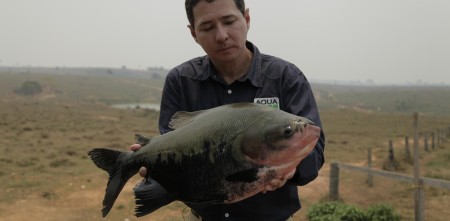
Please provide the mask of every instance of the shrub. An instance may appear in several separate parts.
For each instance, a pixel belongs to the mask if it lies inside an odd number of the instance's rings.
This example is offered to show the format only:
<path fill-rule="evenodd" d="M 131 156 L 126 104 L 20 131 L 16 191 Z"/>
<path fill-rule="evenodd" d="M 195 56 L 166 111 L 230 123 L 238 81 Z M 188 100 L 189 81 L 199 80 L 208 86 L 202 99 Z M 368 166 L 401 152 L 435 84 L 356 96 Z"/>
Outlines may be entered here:
<path fill-rule="evenodd" d="M 400 221 L 400 216 L 395 212 L 391 206 L 383 204 L 379 204 L 371 207 L 367 209 L 367 216 L 369 220 L 376 221 Z"/>
<path fill-rule="evenodd" d="M 20 88 L 14 90 L 14 91 L 16 94 L 25 95 L 33 95 L 38 94 L 42 92 L 42 88 L 40 84 L 38 82 L 32 81 L 25 81 Z"/>
<path fill-rule="evenodd" d="M 308 210 L 307 214 L 307 218 L 311 221 L 372 221 L 400 221 L 400 216 L 394 212 L 394 211 L 390 206 L 382 204 L 371 207 L 366 210 L 364 210 L 356 206 L 348 205 L 343 203 L 337 202 L 325 202 L 314 205 Z"/>
<path fill-rule="evenodd" d="M 307 215 L 308 220 L 313 221 L 339 221 L 338 217 L 334 215 L 336 210 L 339 204 L 337 203 L 321 203 L 323 204 L 318 204 L 314 205 L 308 210 Z"/>

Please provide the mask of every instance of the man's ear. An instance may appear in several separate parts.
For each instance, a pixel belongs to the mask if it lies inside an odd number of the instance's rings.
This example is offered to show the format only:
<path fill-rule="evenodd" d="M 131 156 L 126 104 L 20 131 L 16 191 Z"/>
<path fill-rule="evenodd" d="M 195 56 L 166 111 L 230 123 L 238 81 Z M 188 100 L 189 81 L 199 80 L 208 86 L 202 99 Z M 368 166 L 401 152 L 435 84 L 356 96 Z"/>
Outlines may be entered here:
<path fill-rule="evenodd" d="M 191 25 L 187 25 L 188 29 L 189 28 L 191 35 L 195 41 L 196 42 L 198 43 L 198 40 L 195 32 L 195 28 Z"/>
<path fill-rule="evenodd" d="M 246 22 L 247 28 L 248 31 L 250 28 L 250 19 L 251 21 L 250 16 L 249 8 L 246 8 L 245 10 L 244 17 Z"/>

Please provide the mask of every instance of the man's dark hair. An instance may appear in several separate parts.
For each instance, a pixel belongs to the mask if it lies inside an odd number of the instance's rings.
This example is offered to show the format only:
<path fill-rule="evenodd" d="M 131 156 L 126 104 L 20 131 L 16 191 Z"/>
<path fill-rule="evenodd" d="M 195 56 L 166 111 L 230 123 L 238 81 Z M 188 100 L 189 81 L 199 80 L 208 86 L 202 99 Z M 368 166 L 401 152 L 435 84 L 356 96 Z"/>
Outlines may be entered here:
<path fill-rule="evenodd" d="M 185 2 L 185 6 L 187 17 L 191 26 L 194 27 L 194 20 L 193 9 L 200 1 L 204 1 L 202 0 L 186 0 Z M 245 13 L 245 4 L 244 0 L 234 0 L 235 3 L 237 7 L 244 16 Z M 209 3 L 215 1 L 213 0 L 203 0 Z"/>

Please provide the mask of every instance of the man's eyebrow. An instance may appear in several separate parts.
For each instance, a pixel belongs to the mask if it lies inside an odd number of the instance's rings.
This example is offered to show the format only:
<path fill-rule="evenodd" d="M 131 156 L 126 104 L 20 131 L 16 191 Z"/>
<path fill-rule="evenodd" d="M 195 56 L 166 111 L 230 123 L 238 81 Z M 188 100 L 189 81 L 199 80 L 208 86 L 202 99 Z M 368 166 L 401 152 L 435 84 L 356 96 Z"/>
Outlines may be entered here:
<path fill-rule="evenodd" d="M 237 17 L 234 15 L 227 15 L 225 16 L 224 16 L 219 19 L 224 20 L 225 20 Z"/>

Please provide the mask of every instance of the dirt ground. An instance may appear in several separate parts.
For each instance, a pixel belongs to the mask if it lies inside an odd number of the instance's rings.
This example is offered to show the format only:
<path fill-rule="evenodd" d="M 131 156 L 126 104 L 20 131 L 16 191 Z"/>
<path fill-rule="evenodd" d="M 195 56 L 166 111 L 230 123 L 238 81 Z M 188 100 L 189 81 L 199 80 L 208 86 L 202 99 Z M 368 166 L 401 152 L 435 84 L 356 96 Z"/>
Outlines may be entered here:
<path fill-rule="evenodd" d="M 91 148 L 103 146 L 125 149 L 134 141 L 134 133 L 157 135 L 156 124 L 158 113 L 145 110 L 118 110 L 103 105 L 95 104 L 58 102 L 42 100 L 12 99 L 3 99 L 0 111 L 0 133 L 2 138 L 0 142 L 0 221 L 23 221 L 27 220 L 58 221 L 62 220 L 79 221 L 84 220 L 127 221 L 138 220 L 155 221 L 182 220 L 188 209 L 181 202 L 175 202 L 145 217 L 138 219 L 133 216 L 134 206 L 133 187 L 141 179 L 137 176 L 127 183 L 110 214 L 105 218 L 100 217 L 101 204 L 108 175 L 94 166 L 87 157 L 87 153 Z M 366 177 L 362 174 L 342 171 L 340 193 L 344 202 L 365 207 L 379 203 L 389 203 L 401 214 L 404 220 L 413 220 L 413 188 L 408 184 L 381 178 L 375 178 L 375 186 L 369 188 L 366 183 Z M 354 164 L 363 164 L 366 150 L 353 140 L 346 137 L 342 130 L 336 130 L 330 127 L 328 131 L 327 162 L 322 169 L 318 178 L 306 186 L 299 187 L 299 193 L 303 207 L 294 217 L 295 221 L 306 220 L 305 216 L 309 207 L 327 198 L 329 183 L 329 163 L 335 160 L 349 161 Z M 427 187 L 426 192 L 426 220 L 445 221 L 450 215 L 449 191 Z M 381 154 L 386 152 L 384 148 L 375 151 L 375 165 L 381 165 L 384 158 Z M 324 113 L 324 123 L 335 124 L 340 122 L 331 121 L 331 116 L 340 116 L 340 112 Z M 439 155 L 447 155 L 446 149 L 450 148 L 447 144 L 435 151 L 441 151 Z M 360 136 L 362 130 L 354 127 L 354 131 L 344 132 Z M 442 174 L 447 175 L 448 168 L 444 168 Z"/>

